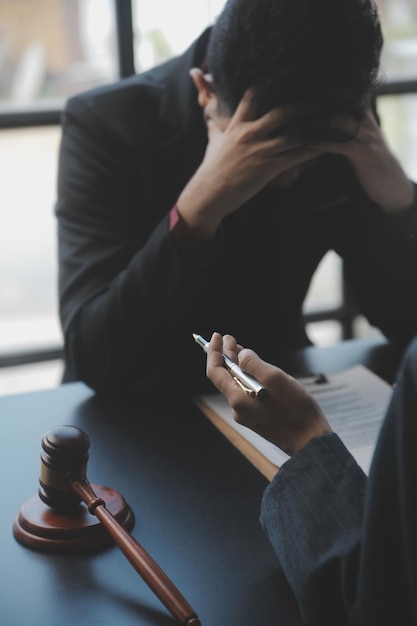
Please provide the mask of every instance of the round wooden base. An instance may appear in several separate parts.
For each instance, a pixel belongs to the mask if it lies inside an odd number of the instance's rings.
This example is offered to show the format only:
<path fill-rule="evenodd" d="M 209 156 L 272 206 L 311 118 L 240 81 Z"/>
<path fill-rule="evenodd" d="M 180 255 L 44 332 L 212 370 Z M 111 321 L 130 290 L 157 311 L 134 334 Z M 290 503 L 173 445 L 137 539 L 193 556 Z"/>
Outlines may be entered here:
<path fill-rule="evenodd" d="M 94 551 L 114 544 L 113 540 L 97 518 L 89 512 L 86 505 L 81 503 L 74 512 L 66 513 L 59 513 L 48 507 L 36 494 L 24 502 L 13 523 L 13 534 L 16 540 L 26 547 L 39 551 L 58 553 Z M 117 492 L 107 487 L 96 485 L 91 485 L 97 496 L 105 501 L 106 507 L 123 527 L 129 531 L 133 528 L 135 520 L 133 512 L 122 496 Z"/>

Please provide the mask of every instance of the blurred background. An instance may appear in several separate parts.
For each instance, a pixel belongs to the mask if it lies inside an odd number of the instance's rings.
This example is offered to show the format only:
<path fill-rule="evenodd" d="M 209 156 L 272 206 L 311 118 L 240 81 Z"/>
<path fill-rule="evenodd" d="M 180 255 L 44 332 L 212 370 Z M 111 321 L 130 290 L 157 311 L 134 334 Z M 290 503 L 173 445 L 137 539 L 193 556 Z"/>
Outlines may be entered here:
<path fill-rule="evenodd" d="M 148 68 L 182 52 L 216 17 L 226 0 L 0 0 L 0 394 L 52 387 L 59 384 L 62 370 L 62 340 L 57 311 L 57 268 L 54 208 L 56 192 L 57 157 L 60 139 L 60 113 L 68 96 Z M 383 82 L 378 97 L 378 107 L 385 136 L 411 178 L 417 181 L 417 0 L 377 0 L 385 38 L 382 71 Z M 354 310 L 342 284 L 340 259 L 333 253 L 329 253 L 319 268 L 310 290 L 305 309 L 310 337 L 317 345 L 328 345 L 343 338 L 379 335 Z"/>

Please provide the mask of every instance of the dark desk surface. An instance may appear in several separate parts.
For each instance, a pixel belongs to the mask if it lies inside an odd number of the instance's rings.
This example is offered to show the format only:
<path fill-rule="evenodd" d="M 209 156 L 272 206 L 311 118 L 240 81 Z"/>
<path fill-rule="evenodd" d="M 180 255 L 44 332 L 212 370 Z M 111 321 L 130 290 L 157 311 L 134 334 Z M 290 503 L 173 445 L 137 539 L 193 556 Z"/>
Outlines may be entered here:
<path fill-rule="evenodd" d="M 191 402 L 150 404 L 135 400 L 111 400 L 98 397 L 82 383 L 72 383 L 57 389 L 0 398 L 0 414 L 2 429 L 1 457 L 2 503 L 0 517 L 1 548 L 0 569 L 1 623 L 12 626 L 53 625 L 163 626 L 177 623 L 115 547 L 93 554 L 52 555 L 31 551 L 15 541 L 12 535 L 13 520 L 23 502 L 37 492 L 41 438 L 45 432 L 58 425 L 73 424 L 85 430 L 91 440 L 88 476 L 91 482 L 109 486 L 121 492 L 136 514 L 136 523 L 132 533 L 167 573 L 199 615 L 203 626 L 300 626 L 302 622 L 290 591 L 258 521 L 261 498 L 267 481 L 212 425 Z M 294 358 L 291 371 L 333 371 L 360 361 L 391 379 L 399 354 L 380 342 L 348 342 L 343 348 L 322 350 L 310 349 Z"/>

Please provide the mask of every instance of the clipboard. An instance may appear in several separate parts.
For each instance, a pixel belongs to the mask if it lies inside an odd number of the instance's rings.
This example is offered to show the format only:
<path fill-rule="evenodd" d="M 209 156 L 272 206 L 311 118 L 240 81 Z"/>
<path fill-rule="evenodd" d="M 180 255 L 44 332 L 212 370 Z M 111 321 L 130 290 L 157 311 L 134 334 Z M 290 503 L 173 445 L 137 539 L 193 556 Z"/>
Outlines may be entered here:
<path fill-rule="evenodd" d="M 390 401 L 393 388 L 363 365 L 358 365 L 333 374 L 316 374 L 298 379 L 315 398 L 321 407 L 334 431 L 338 434 L 365 473 L 368 474 L 378 435 Z M 253 431 L 233 420 L 230 406 L 221 394 L 215 392 L 198 396 L 195 400 L 198 407 L 235 447 L 270 481 L 289 457 L 285 452 Z"/>

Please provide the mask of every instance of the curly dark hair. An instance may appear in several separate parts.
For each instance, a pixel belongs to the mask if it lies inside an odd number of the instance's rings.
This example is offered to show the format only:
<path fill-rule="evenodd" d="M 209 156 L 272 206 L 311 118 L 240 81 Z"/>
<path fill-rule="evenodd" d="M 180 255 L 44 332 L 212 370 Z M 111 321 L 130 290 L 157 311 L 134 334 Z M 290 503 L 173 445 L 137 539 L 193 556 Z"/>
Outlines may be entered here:
<path fill-rule="evenodd" d="M 383 38 L 377 9 L 372 0 L 229 0 L 213 27 L 208 46 L 207 67 L 213 78 L 213 86 L 225 113 L 232 114 L 247 89 L 251 87 L 256 94 L 259 114 L 280 106 L 289 106 L 299 120 L 301 112 L 318 119 L 335 112 L 348 112 L 360 119 L 363 113 L 362 108 L 363 96 L 377 85 Z"/>

